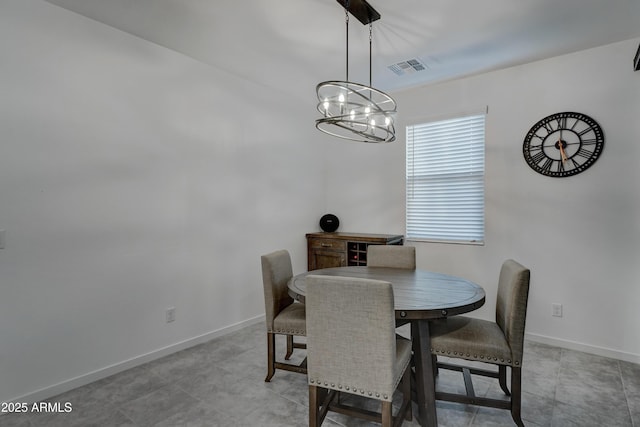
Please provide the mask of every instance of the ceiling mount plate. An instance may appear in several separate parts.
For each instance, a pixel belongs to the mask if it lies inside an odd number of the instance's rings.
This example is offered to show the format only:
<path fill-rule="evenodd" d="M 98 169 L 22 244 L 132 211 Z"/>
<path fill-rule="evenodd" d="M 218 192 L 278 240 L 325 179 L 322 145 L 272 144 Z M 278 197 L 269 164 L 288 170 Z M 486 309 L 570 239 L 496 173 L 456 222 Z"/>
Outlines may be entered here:
<path fill-rule="evenodd" d="M 346 10 L 359 20 L 362 24 L 366 25 L 378 20 L 382 16 L 365 0 L 337 0 L 337 2 L 343 6 Z"/>

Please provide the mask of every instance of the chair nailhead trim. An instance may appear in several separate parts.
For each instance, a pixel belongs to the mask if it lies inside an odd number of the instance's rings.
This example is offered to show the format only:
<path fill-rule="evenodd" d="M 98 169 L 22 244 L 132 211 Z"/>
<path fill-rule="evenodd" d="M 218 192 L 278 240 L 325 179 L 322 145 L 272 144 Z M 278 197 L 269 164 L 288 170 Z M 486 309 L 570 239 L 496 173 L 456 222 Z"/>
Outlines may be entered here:
<path fill-rule="evenodd" d="M 492 361 L 496 362 L 500 361 L 500 363 L 505 364 L 516 366 L 520 366 L 520 362 L 516 361 L 512 361 L 512 359 L 502 357 L 487 355 L 489 356 L 461 352 L 448 350 L 443 350 L 431 348 L 431 353 L 444 355 L 455 356 L 471 358 L 477 360 L 485 360 L 490 362 Z"/>
<path fill-rule="evenodd" d="M 379 399 L 381 398 L 381 393 L 358 388 L 354 386 L 350 386 L 334 383 L 324 382 L 318 379 L 309 378 L 309 384 L 316 384 L 319 386 L 325 386 L 323 388 L 336 389 L 350 391 L 350 389 L 352 393 L 358 393 L 362 395 L 367 395 L 370 397 L 374 396 Z M 382 397 L 384 400 L 388 399 L 388 395 L 383 393 Z"/>
<path fill-rule="evenodd" d="M 269 332 L 278 334 L 293 335 L 302 335 L 302 336 L 306 335 L 306 331 L 302 330 L 289 330 L 276 329 L 267 332 Z"/>

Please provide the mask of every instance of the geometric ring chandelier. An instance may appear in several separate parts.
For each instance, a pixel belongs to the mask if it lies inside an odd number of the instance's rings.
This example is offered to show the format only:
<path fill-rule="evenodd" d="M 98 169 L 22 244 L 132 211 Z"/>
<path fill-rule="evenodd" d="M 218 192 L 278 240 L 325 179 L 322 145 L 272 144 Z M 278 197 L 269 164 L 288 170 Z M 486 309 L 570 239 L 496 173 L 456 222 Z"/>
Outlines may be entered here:
<path fill-rule="evenodd" d="M 336 137 L 354 141 L 374 143 L 383 143 L 396 141 L 394 123 L 397 110 L 397 104 L 389 95 L 372 87 L 371 82 L 372 74 L 371 70 L 372 38 L 372 22 L 380 18 L 379 13 L 364 0 L 336 0 L 345 8 L 346 34 L 346 81 L 327 81 L 319 83 L 316 87 L 318 101 L 317 108 L 323 117 L 316 120 L 316 128 L 323 132 Z M 363 24 L 369 24 L 369 86 L 349 81 L 349 13 L 353 14 Z"/>

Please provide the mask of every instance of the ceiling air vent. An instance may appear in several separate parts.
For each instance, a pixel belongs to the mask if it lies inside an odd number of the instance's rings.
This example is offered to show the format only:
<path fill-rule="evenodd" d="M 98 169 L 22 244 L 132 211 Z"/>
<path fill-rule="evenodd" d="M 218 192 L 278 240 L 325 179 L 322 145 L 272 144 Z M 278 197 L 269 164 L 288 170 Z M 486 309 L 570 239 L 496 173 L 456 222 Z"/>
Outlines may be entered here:
<path fill-rule="evenodd" d="M 389 69 L 399 76 L 410 74 L 421 71 L 425 71 L 426 67 L 419 59 L 415 58 L 393 64 L 388 66 Z"/>

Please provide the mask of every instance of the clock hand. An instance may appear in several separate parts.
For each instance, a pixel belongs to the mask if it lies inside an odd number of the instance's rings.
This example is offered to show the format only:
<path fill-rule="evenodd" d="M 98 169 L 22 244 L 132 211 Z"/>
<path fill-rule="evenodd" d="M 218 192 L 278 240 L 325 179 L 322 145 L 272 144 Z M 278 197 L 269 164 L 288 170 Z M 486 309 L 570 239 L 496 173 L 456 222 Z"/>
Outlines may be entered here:
<path fill-rule="evenodd" d="M 562 141 L 559 141 L 559 147 L 561 155 L 561 158 L 563 162 L 565 162 L 567 161 L 567 157 L 563 146 Z"/>
<path fill-rule="evenodd" d="M 562 130 L 560 130 L 560 134 L 559 138 L 558 145 L 560 151 L 561 157 L 561 159 L 563 163 L 567 161 L 567 157 L 565 152 L 564 149 L 562 138 Z"/>

